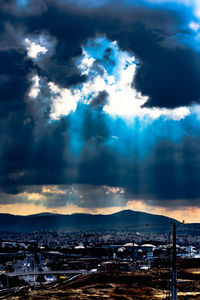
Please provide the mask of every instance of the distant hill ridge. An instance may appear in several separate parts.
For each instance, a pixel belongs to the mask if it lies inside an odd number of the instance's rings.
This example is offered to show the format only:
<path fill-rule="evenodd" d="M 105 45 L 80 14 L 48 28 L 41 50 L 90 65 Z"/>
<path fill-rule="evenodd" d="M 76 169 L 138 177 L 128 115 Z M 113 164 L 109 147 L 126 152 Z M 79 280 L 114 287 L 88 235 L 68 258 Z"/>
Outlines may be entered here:
<path fill-rule="evenodd" d="M 81 213 L 77 213 L 69 215 L 50 213 L 46 213 L 46 212 L 33 215 L 24 216 L 8 214 L 0 214 L 0 231 L 19 232 L 27 232 L 38 231 L 42 229 L 47 231 L 90 230 L 118 230 L 160 233 L 168 232 L 172 230 L 171 222 L 179 222 L 176 220 L 165 216 L 129 210 L 124 210 L 113 214 L 105 215 L 100 214 L 96 215 Z M 200 235 L 200 223 L 195 223 L 193 224 L 185 224 L 178 227 L 178 231 L 190 235 Z"/>
<path fill-rule="evenodd" d="M 71 215 L 67 215 L 50 213 L 41 213 L 33 215 L 24 216 L 7 214 L 0 214 L 0 231 L 27 232 L 41 230 L 41 229 L 57 231 L 74 230 L 104 229 L 136 230 L 137 228 L 141 230 L 147 230 L 148 227 L 154 230 L 164 228 L 168 229 L 171 225 L 171 221 L 177 221 L 168 217 L 160 215 L 156 215 L 148 213 L 129 210 L 125 210 L 109 215 L 101 215 L 103 214 L 96 215 L 80 213 L 76 213 Z"/>

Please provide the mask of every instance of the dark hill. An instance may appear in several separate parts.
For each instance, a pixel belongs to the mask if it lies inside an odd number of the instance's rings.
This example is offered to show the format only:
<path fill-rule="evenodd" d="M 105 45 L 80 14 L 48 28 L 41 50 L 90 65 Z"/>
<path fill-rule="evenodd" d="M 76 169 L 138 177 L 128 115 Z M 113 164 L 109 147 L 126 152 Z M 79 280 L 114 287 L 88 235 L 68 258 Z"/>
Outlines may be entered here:
<path fill-rule="evenodd" d="M 23 232 L 36 231 L 41 229 L 48 230 L 58 231 L 59 230 L 77 230 L 100 229 L 126 230 L 155 231 L 160 231 L 167 230 L 170 226 L 171 222 L 176 220 L 163 216 L 129 210 L 125 210 L 120 212 L 109 215 L 76 214 L 69 215 L 55 214 L 44 213 L 40 214 L 25 216 L 21 216 L 6 214 L 0 214 L 0 231 L 6 231 Z"/>

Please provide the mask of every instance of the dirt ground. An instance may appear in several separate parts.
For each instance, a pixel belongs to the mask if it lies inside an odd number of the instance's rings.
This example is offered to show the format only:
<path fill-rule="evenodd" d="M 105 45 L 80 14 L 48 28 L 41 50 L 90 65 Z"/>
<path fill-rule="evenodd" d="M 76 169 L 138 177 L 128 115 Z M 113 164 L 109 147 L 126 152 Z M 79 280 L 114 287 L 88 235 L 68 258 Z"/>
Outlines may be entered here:
<path fill-rule="evenodd" d="M 132 300 L 142 300 L 146 299 L 150 300 L 157 299 L 169 299 L 169 292 L 170 282 L 168 276 L 169 274 L 164 271 L 155 270 L 145 273 L 138 272 L 132 273 L 123 273 L 113 274 L 110 272 L 104 272 L 87 275 L 83 275 L 69 282 L 60 282 L 57 286 L 53 285 L 43 286 L 38 290 L 22 290 L 12 295 L 8 295 L 0 299 L 17 300 L 33 300 L 46 299 L 55 300 L 59 299 L 64 300 L 64 299 L 77 300 L 95 299 Z M 189 269 L 179 274 L 178 291 L 178 300 L 200 300 L 200 269 Z"/>

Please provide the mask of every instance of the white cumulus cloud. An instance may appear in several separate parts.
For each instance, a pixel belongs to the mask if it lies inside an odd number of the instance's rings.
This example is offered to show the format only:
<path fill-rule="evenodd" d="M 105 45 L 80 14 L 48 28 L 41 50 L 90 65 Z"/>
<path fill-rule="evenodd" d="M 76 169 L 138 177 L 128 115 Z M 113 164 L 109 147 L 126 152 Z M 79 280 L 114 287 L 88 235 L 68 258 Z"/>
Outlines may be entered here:
<path fill-rule="evenodd" d="M 39 54 L 43 54 L 47 53 L 48 49 L 46 47 L 42 46 L 39 44 L 33 41 L 32 41 L 28 38 L 26 38 L 25 41 L 26 46 L 28 54 L 28 56 L 32 58 L 33 59 L 37 59 Z"/>

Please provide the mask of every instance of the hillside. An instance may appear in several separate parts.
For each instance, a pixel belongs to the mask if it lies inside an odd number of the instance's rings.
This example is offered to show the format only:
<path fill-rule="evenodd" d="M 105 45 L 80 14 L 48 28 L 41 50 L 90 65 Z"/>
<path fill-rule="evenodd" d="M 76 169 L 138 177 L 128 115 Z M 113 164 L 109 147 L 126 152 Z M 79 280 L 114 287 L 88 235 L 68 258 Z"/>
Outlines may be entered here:
<path fill-rule="evenodd" d="M 46 213 L 27 216 L 20 216 L 8 214 L 0 214 L 0 231 L 26 232 L 40 230 L 40 229 L 57 231 L 60 230 L 77 230 L 100 229 L 116 229 L 136 230 L 136 229 L 145 231 L 150 230 L 159 230 L 170 227 L 171 221 L 176 221 L 172 219 L 164 216 L 149 214 L 150 213 L 138 212 L 129 210 L 125 210 L 120 212 L 108 215 L 103 215 L 81 214 L 78 213 L 70 215 L 54 214 L 46 214 Z"/>

